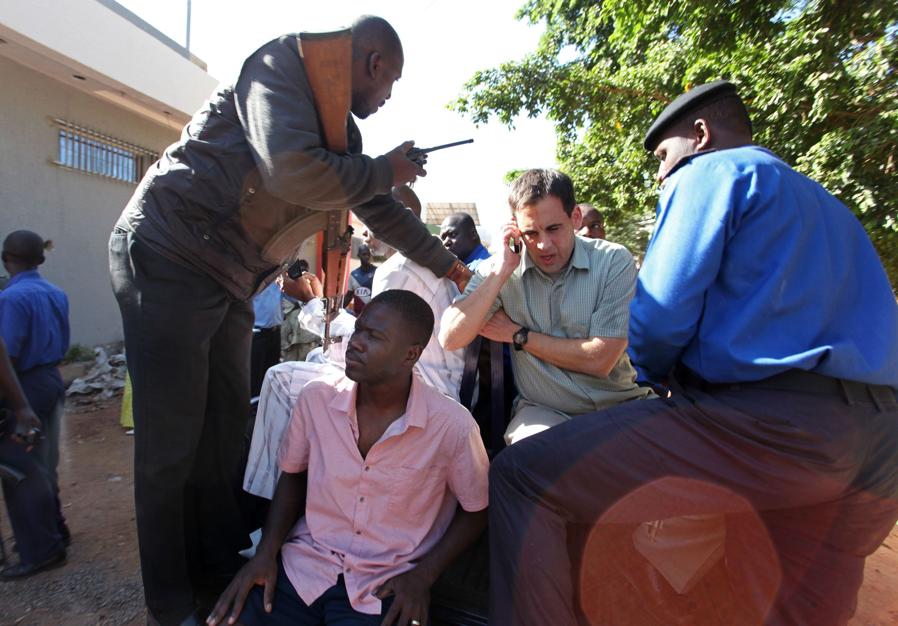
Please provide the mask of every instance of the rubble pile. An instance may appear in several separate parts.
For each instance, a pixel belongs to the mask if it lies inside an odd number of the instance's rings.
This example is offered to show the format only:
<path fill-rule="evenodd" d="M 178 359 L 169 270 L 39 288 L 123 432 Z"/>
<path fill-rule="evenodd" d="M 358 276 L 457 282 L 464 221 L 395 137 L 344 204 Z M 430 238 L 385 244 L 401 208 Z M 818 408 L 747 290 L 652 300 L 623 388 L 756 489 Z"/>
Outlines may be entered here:
<path fill-rule="evenodd" d="M 95 363 L 85 376 L 73 379 L 66 392 L 67 402 L 78 404 L 88 404 L 96 401 L 109 399 L 121 393 L 125 386 L 126 362 L 124 353 L 120 353 L 109 355 L 104 347 L 94 347 Z"/>

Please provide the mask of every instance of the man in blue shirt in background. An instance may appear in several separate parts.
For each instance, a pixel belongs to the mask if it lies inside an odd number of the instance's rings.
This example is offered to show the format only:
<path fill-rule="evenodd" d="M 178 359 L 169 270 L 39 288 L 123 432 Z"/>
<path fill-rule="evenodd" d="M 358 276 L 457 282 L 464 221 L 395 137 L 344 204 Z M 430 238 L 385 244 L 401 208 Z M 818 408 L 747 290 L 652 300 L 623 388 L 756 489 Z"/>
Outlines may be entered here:
<path fill-rule="evenodd" d="M 448 249 L 466 264 L 474 272 L 480 263 L 491 255 L 482 243 L 472 216 L 463 212 L 457 212 L 446 217 L 440 227 L 440 238 Z"/>
<path fill-rule="evenodd" d="M 281 354 L 281 325 L 284 320 L 282 305 L 282 292 L 278 283 L 274 282 L 253 298 L 254 322 L 251 349 L 250 397 L 255 397 L 259 395 L 265 374 L 269 368 L 279 363 Z"/>
<path fill-rule="evenodd" d="M 645 137 L 645 146 L 661 160 L 658 177 L 663 182 L 655 231 L 649 244 L 631 309 L 630 354 L 645 380 L 672 387 L 670 398 L 622 405 L 573 420 L 520 442 L 497 457 L 490 475 L 491 623 L 575 625 L 576 621 L 566 535 L 567 523 L 640 523 L 692 515 L 726 515 L 726 570 L 742 615 L 753 624 L 845 624 L 854 612 L 866 557 L 877 549 L 898 518 L 898 307 L 885 272 L 863 228 L 847 208 L 815 182 L 798 173 L 766 149 L 752 145 L 750 118 L 732 83 L 718 80 L 681 95 L 660 114 Z"/>
<path fill-rule="evenodd" d="M 7 346 L 9 356 L 26 397 L 41 423 L 43 437 L 34 448 L 40 467 L 20 464 L 27 477 L 17 488 L 4 483 L 4 492 L 15 526 L 15 532 L 20 554 L 20 563 L 1 570 L 0 580 L 23 578 L 64 562 L 70 534 L 61 512 L 57 472 L 59 457 L 59 438 L 65 389 L 57 366 L 64 357 L 69 345 L 68 301 L 64 292 L 41 277 L 37 269 L 45 260 L 44 253 L 52 244 L 31 231 L 19 230 L 7 236 L 3 243 L 2 262 L 12 278 L 0 295 L 0 334 Z M 44 482 L 48 483 L 53 502 L 52 506 L 44 504 L 47 487 Z"/>

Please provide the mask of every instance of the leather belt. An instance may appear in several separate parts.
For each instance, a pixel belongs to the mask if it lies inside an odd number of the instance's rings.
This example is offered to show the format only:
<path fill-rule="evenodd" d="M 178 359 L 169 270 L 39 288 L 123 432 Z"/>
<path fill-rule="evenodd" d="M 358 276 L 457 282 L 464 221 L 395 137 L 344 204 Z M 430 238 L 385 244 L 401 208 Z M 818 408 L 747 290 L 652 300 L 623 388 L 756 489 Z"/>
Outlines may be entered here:
<path fill-rule="evenodd" d="M 676 377 L 685 386 L 695 387 L 709 393 L 724 391 L 736 391 L 746 389 L 760 389 L 842 397 L 848 405 L 872 402 L 881 411 L 898 409 L 898 401 L 895 390 L 888 386 L 870 384 L 827 376 L 814 372 L 792 369 L 764 379 L 754 381 L 727 383 L 715 383 L 705 380 L 687 368 L 683 367 L 678 370 Z"/>

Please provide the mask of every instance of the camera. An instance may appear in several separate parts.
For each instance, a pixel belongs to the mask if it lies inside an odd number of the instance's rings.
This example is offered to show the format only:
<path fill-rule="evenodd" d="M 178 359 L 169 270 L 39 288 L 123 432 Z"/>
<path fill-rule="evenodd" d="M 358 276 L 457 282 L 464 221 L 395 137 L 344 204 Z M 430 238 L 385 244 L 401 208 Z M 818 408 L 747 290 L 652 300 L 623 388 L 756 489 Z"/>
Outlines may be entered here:
<path fill-rule="evenodd" d="M 304 259 L 299 259 L 293 263 L 287 268 L 286 272 L 288 276 L 291 280 L 296 280 L 304 272 L 308 271 L 308 264 Z"/>

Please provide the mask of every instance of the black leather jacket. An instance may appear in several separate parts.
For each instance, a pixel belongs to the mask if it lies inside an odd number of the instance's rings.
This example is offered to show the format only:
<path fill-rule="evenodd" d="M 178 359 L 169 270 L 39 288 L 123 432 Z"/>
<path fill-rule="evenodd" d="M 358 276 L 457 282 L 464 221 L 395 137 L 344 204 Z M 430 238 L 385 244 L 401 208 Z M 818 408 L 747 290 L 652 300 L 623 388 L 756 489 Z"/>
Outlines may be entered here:
<path fill-rule="evenodd" d="M 325 150 L 313 101 L 295 35 L 285 35 L 263 46 L 246 60 L 235 85 L 220 88 L 191 119 L 179 138 L 148 171 L 118 221 L 117 228 L 134 231 L 137 237 L 161 254 L 185 266 L 211 275 L 236 299 L 247 299 L 266 286 L 289 259 L 268 257 L 262 250 L 273 234 L 298 217 L 321 211 L 350 208 L 380 239 L 442 277 L 456 259 L 414 215 L 391 197 L 392 170 L 386 157 L 363 156 L 361 135 L 350 114 L 348 122 L 349 154 L 341 155 Z"/>

